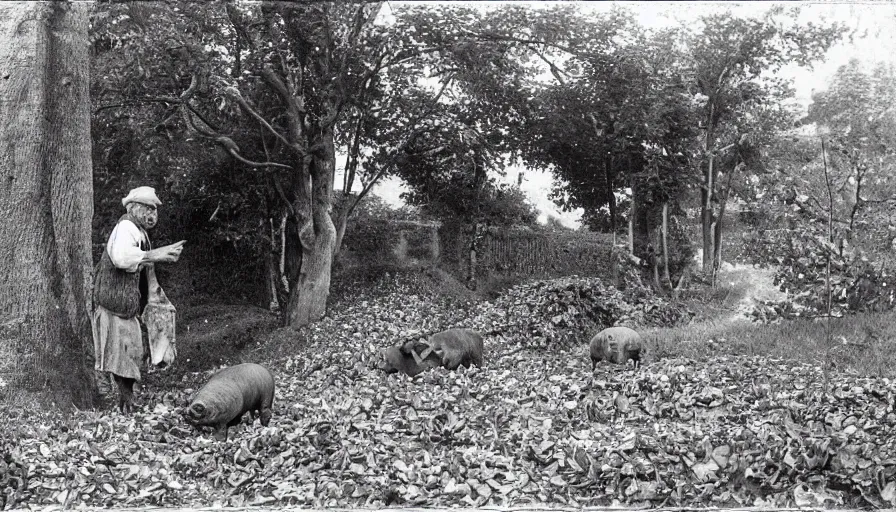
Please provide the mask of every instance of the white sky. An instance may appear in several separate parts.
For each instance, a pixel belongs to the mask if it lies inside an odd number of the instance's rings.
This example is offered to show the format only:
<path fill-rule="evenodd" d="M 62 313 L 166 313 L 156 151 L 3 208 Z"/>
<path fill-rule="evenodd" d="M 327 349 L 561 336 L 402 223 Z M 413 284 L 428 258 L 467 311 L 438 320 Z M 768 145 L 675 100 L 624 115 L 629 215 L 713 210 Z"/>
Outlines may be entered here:
<path fill-rule="evenodd" d="M 813 90 L 823 89 L 836 70 L 854 57 L 860 59 L 869 68 L 880 61 L 896 65 L 896 2 L 845 1 L 815 2 L 784 2 L 785 7 L 802 7 L 798 23 L 839 21 L 846 24 L 854 33 L 852 40 L 845 40 L 830 49 L 824 62 L 819 63 L 812 69 L 787 68 L 781 74 L 793 78 L 796 91 L 796 99 L 804 108 L 810 103 Z M 576 2 L 583 10 L 606 11 L 615 5 L 627 8 L 635 12 L 640 23 L 647 28 L 658 28 L 696 19 L 700 15 L 727 10 L 739 15 L 754 16 L 764 12 L 777 3 L 764 1 L 738 2 L 682 2 L 605 1 L 601 2 Z M 568 226 L 577 227 L 581 212 L 561 212 L 547 197 L 553 179 L 549 173 L 526 169 L 522 188 L 542 213 L 542 221 L 549 215 L 557 217 Z M 375 186 L 373 193 L 396 205 L 401 204 L 399 196 L 405 189 L 399 179 L 388 179 Z M 521 168 L 506 169 L 505 181 L 515 183 Z M 518 4 L 527 4 L 535 8 L 556 5 L 561 2 L 512 2 Z M 486 7 L 511 2 L 449 2 Z M 437 2 L 407 2 L 393 1 L 386 7 L 408 4 L 431 5 Z M 337 171 L 337 183 L 341 183 L 341 177 Z"/>

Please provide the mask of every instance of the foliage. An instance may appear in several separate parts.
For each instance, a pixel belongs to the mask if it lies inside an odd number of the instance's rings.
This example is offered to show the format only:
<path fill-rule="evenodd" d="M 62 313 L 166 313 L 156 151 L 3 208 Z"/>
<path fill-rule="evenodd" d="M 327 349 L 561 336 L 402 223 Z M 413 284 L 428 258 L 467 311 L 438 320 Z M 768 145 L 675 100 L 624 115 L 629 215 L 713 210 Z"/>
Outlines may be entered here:
<path fill-rule="evenodd" d="M 368 195 L 362 199 L 354 210 L 352 219 L 358 222 L 375 219 L 382 220 L 395 220 L 399 221 L 404 220 L 426 220 L 426 217 L 415 207 L 406 205 L 396 208 L 389 204 L 379 196 L 375 195 Z"/>
<path fill-rule="evenodd" d="M 780 268 L 776 276 L 776 282 L 782 289 L 794 294 L 794 299 L 813 313 L 817 314 L 826 311 L 827 300 L 825 285 L 827 254 L 831 256 L 831 278 L 832 314 L 839 316 L 848 312 L 889 310 L 896 304 L 896 281 L 888 271 L 876 268 L 859 252 L 847 247 L 842 250 L 827 243 L 825 239 L 803 231 L 790 238 L 790 251 L 780 260 Z"/>
<path fill-rule="evenodd" d="M 826 284 L 827 258 L 831 257 L 831 284 L 832 314 L 839 316 L 854 312 L 890 310 L 896 303 L 896 293 L 891 270 L 869 258 L 868 253 L 842 239 L 836 244 L 829 243 L 825 220 L 807 214 L 808 205 L 799 202 L 786 209 L 775 209 L 774 214 L 769 216 L 765 224 L 748 236 L 748 244 L 754 257 L 776 268 L 775 284 L 791 296 L 784 304 L 768 304 L 774 311 L 770 311 L 768 307 L 759 309 L 756 314 L 769 320 L 826 314 L 827 306 Z"/>
<path fill-rule="evenodd" d="M 838 27 L 795 27 L 779 8 L 758 20 L 723 14 L 706 17 L 695 31 L 685 27 L 652 33 L 639 26 L 631 12 L 615 9 L 605 14 L 587 15 L 572 5 L 537 10 L 513 5 L 488 10 L 461 6 L 397 6 L 387 20 L 378 16 L 380 4 L 208 4 L 184 10 L 173 4 L 103 4 L 94 17 L 94 99 L 99 107 L 94 118 L 98 232 L 119 213 L 114 201 L 136 182 L 158 185 L 170 199 L 170 227 L 203 244 L 226 242 L 280 260 L 272 230 L 286 216 L 288 277 L 300 276 L 301 258 L 312 257 L 310 238 L 329 234 L 329 218 L 336 230 L 336 252 L 353 209 L 383 176 L 399 176 L 412 188 L 406 199 L 430 216 L 459 218 L 475 222 L 534 224 L 534 210 L 513 187 L 498 185 L 495 178 L 513 157 L 553 171 L 560 184 L 553 197 L 565 209 L 584 207 L 589 225 L 619 228 L 629 200 L 626 189 L 637 196 L 636 245 L 643 251 L 664 202 L 677 209 L 695 185 L 701 117 L 712 152 L 718 150 L 717 168 L 737 170 L 714 177 L 720 203 L 749 186 L 746 176 L 764 169 L 763 147 L 790 116 L 785 105 L 790 88 L 769 74 L 787 63 L 807 64 L 817 59 L 838 35 Z M 343 190 L 350 191 L 358 180 L 363 186 L 359 194 L 330 191 L 335 151 L 347 154 Z M 328 215 L 312 215 L 313 208 L 323 208 Z"/>
<path fill-rule="evenodd" d="M 890 201 L 894 195 L 892 176 L 894 143 L 891 132 L 885 128 L 896 119 L 889 111 L 888 86 L 879 80 L 893 72 L 878 66 L 872 75 L 864 74 L 856 60 L 838 69 L 828 89 L 816 94 L 806 122 L 814 122 L 819 137 L 796 136 L 787 138 L 781 146 L 772 146 L 775 165 L 774 172 L 754 182 L 754 197 L 764 223 L 757 232 L 752 246 L 766 261 L 780 266 L 776 282 L 795 295 L 798 305 L 809 309 L 789 308 L 780 313 L 785 316 L 814 315 L 825 310 L 827 298 L 824 292 L 827 258 L 832 257 L 832 309 L 835 314 L 893 308 L 894 302 L 892 271 L 892 219 Z M 828 233 L 828 219 L 834 224 Z"/>
<path fill-rule="evenodd" d="M 532 71 L 526 64 L 527 48 L 501 38 L 532 18 L 530 10 L 513 8 L 514 18 L 467 8 L 397 9 L 393 21 L 374 23 L 380 4 L 288 4 L 267 2 L 249 5 L 205 5 L 194 10 L 166 4 L 133 5 L 103 4 L 95 17 L 95 99 L 100 106 L 95 119 L 99 216 L 107 226 L 118 212 L 114 200 L 135 183 L 157 185 L 171 201 L 172 228 L 209 234 L 202 243 L 243 239 L 260 257 L 277 247 L 272 231 L 287 214 L 285 254 L 289 277 L 300 276 L 301 258 L 319 256 L 309 239 L 329 233 L 328 217 L 335 225 L 337 252 L 350 213 L 381 177 L 397 173 L 412 185 L 417 203 L 431 206 L 431 212 L 506 223 L 534 223 L 534 211 L 515 190 L 498 185 L 487 173 L 496 171 L 508 147 L 507 126 L 527 99 L 521 86 Z M 361 194 L 330 194 L 332 157 L 337 147 L 348 155 L 343 189 L 349 191 L 360 178 Z M 496 34 L 471 34 L 467 27 L 496 25 Z M 327 215 L 312 214 L 317 207 Z"/>
<path fill-rule="evenodd" d="M 595 334 L 602 329 L 617 325 L 627 325 L 635 328 L 653 326 L 670 326 L 689 321 L 692 315 L 683 305 L 673 304 L 643 288 L 631 287 L 621 291 L 606 285 L 598 278 L 573 277 L 528 283 L 512 287 L 491 303 L 482 307 L 470 321 L 473 325 L 486 331 L 497 331 L 512 338 L 522 340 L 522 345 L 529 348 L 548 349 L 581 343 L 588 333 Z"/>
<path fill-rule="evenodd" d="M 615 196 L 625 187 L 639 185 L 639 201 L 677 200 L 690 181 L 688 177 L 694 133 L 693 109 L 686 85 L 681 79 L 683 58 L 671 44 L 672 39 L 668 33 L 648 34 L 635 24 L 629 12 L 614 11 L 604 16 L 588 20 L 591 25 L 587 42 L 593 47 L 591 51 L 571 54 L 564 64 L 572 77 L 558 77 L 559 83 L 539 91 L 533 100 L 534 115 L 529 118 L 520 135 L 520 152 L 531 166 L 550 168 L 559 182 L 551 197 L 562 207 L 568 210 L 585 208 L 584 219 L 596 227 L 602 208 L 607 207 L 611 225 L 621 226 L 622 210 Z"/>
<path fill-rule="evenodd" d="M 163 201 L 162 218 L 154 243 L 187 238 L 192 249 L 214 254 L 235 250 L 260 258 L 270 245 L 267 227 L 272 196 L 267 192 L 265 181 L 243 171 L 224 151 L 211 143 L 183 136 L 186 125 L 179 111 L 179 95 L 190 86 L 190 76 L 198 69 L 225 74 L 222 52 L 228 46 L 227 31 L 217 30 L 226 22 L 220 9 L 210 5 L 196 5 L 186 9 L 173 3 L 147 3 L 103 4 L 94 11 L 91 28 L 93 50 L 91 95 L 95 109 L 92 127 L 95 201 L 94 240 L 104 240 L 115 221 L 123 212 L 120 201 L 130 188 L 140 185 L 154 185 Z M 196 99 L 201 103 L 215 103 L 214 91 L 206 81 L 196 90 Z M 214 108 L 206 118 L 218 124 L 223 109 Z M 248 130 L 242 128 L 231 137 L 243 144 Z M 206 46 L 217 49 L 207 54 L 200 49 Z"/>
<path fill-rule="evenodd" d="M 534 209 L 518 190 L 497 183 L 495 177 L 501 174 L 513 142 L 511 127 L 518 123 L 527 107 L 527 80 L 537 72 L 527 62 L 528 48 L 508 36 L 517 32 L 534 16 L 529 10 L 513 6 L 490 10 L 473 9 L 465 6 L 415 6 L 396 9 L 394 32 L 426 50 L 385 72 L 382 86 L 389 90 L 401 90 L 404 94 L 389 96 L 375 116 L 366 116 L 362 142 L 375 150 L 364 164 L 367 176 L 384 171 L 390 164 L 411 190 L 404 198 L 436 217 L 460 219 L 466 222 L 534 223 Z M 387 149 L 399 146 L 403 151 L 396 156 Z M 414 112 L 404 117 L 401 112 Z"/>
<path fill-rule="evenodd" d="M 815 94 L 806 121 L 816 123 L 820 131 L 827 132 L 827 154 L 832 184 L 836 194 L 834 215 L 839 225 L 834 236 L 843 237 L 876 253 L 880 253 L 883 245 L 889 252 L 889 233 L 884 232 L 891 221 L 890 212 L 896 189 L 892 170 L 896 164 L 896 116 L 891 107 L 896 98 L 896 89 L 892 85 L 896 77 L 893 68 L 882 65 L 876 66 L 870 74 L 863 71 L 858 61 L 852 60 L 837 71 L 827 89 Z M 819 180 L 806 179 L 808 183 L 798 192 L 819 198 Z"/>
<path fill-rule="evenodd" d="M 518 187 L 498 183 L 490 179 L 478 187 L 468 185 L 468 175 L 457 174 L 450 177 L 448 183 L 428 183 L 423 191 L 413 191 L 403 194 L 403 198 L 411 205 L 420 205 L 420 210 L 429 216 L 446 221 L 470 223 L 475 222 L 491 225 L 499 225 L 532 226 L 537 225 L 538 212 L 526 196 Z"/>
<path fill-rule="evenodd" d="M 210 374 L 187 374 L 174 385 L 144 388 L 136 395 L 143 410 L 128 418 L 115 413 L 77 412 L 68 417 L 29 410 L 5 410 L 0 417 L 0 455 L 13 485 L 6 488 L 7 506 L 262 506 L 353 507 L 414 506 L 520 506 L 542 504 L 575 506 L 774 507 L 883 507 L 896 505 L 893 466 L 885 463 L 896 456 L 896 445 L 889 433 L 896 424 L 890 405 L 896 392 L 893 380 L 836 374 L 830 393 L 824 388 L 820 367 L 804 361 L 715 353 L 724 340 L 691 339 L 697 358 L 659 357 L 649 342 L 646 364 L 636 370 L 602 363 L 592 375 L 584 338 L 576 346 L 508 353 L 528 338 L 487 336 L 485 366 L 451 372 L 439 368 L 416 377 L 389 376 L 372 369 L 377 349 L 429 328 L 461 325 L 457 302 L 444 303 L 417 285 L 390 277 L 372 293 L 359 290 L 330 317 L 297 332 L 281 330 L 282 356 L 267 362 L 278 382 L 271 426 L 253 424 L 231 429 L 229 442 L 215 442 L 210 433 L 186 426 L 180 414 L 188 397 Z M 536 288 L 550 297 L 555 287 L 545 282 Z M 545 299 L 530 295 L 523 300 L 539 305 Z M 500 303 L 493 303 L 493 315 L 504 311 Z"/>
<path fill-rule="evenodd" d="M 793 91 L 788 81 L 775 73 L 786 65 L 808 66 L 822 58 L 828 49 L 844 33 L 844 27 L 837 24 L 827 26 L 812 24 L 801 26 L 795 23 L 796 9 L 787 15 L 782 6 L 772 8 L 761 18 L 739 18 L 728 12 L 709 15 L 701 18 L 698 30 L 690 30 L 686 38 L 694 69 L 693 81 L 703 101 L 700 116 L 704 130 L 703 178 L 701 182 L 701 200 L 704 256 L 704 268 L 718 268 L 724 209 L 731 190 L 731 178 L 735 173 L 756 172 L 756 160 L 762 140 L 768 140 L 785 127 L 793 115 L 782 102 L 793 96 Z M 716 157 L 732 149 L 736 151 L 733 160 L 714 162 Z"/>

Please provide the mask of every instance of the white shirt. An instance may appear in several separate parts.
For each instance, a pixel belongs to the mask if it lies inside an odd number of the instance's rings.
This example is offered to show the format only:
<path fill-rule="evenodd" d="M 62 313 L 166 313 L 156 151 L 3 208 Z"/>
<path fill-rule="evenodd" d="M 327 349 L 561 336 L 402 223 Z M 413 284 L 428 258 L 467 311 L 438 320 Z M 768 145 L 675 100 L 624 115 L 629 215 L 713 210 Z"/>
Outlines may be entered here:
<path fill-rule="evenodd" d="M 142 242 L 148 242 L 139 228 L 132 221 L 125 219 L 118 223 L 113 230 L 107 243 L 106 249 L 112 262 L 116 267 L 129 272 L 136 272 L 140 263 L 147 251 L 140 250 L 140 246 Z"/>

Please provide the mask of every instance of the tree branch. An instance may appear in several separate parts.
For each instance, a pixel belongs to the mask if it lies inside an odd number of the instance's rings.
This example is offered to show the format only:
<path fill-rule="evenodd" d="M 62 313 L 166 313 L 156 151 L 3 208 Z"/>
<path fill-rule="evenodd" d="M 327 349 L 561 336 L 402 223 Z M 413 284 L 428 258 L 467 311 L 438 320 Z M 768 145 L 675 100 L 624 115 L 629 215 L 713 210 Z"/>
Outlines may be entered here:
<path fill-rule="evenodd" d="M 274 21 L 272 16 L 269 14 L 266 19 L 269 32 L 274 51 L 276 52 L 280 62 L 280 65 L 286 77 L 287 84 L 295 90 L 298 90 L 289 75 L 289 68 L 287 64 L 287 60 L 280 48 L 279 43 L 281 36 L 279 28 Z M 293 95 L 286 89 L 286 96 L 290 97 Z"/>
<path fill-rule="evenodd" d="M 304 109 L 290 92 L 287 86 L 275 72 L 270 65 L 265 65 L 263 69 L 262 74 L 265 80 L 281 98 L 281 100 L 287 105 L 286 112 L 289 129 L 289 135 L 293 142 L 288 147 L 297 151 L 295 144 L 302 144 L 303 140 L 302 135 L 303 124 L 302 123 L 302 115 Z M 299 152 L 304 156 L 306 152 L 304 150 Z"/>
<path fill-rule="evenodd" d="M 358 117 L 347 158 L 346 168 L 344 176 L 343 191 L 346 195 L 350 192 L 354 182 L 355 176 L 359 163 L 359 159 L 361 135 L 362 128 L 365 117 L 363 111 Z"/>
<path fill-rule="evenodd" d="M 567 85 L 564 79 L 561 74 L 569 75 L 557 66 L 542 53 L 535 48 L 530 45 L 530 50 L 544 62 L 548 65 L 550 70 L 552 74 L 558 81 L 562 85 Z"/>
<path fill-rule="evenodd" d="M 406 149 L 425 129 L 419 128 L 414 128 L 408 136 L 395 150 L 390 158 L 381 168 L 368 183 L 364 184 L 362 190 L 354 201 L 347 210 L 347 216 L 351 214 L 354 209 L 360 202 L 370 191 L 374 185 L 378 182 L 398 159 L 398 155 Z M 453 80 L 455 74 L 451 74 L 445 81 L 433 100 L 435 105 Z M 423 119 L 430 115 L 435 108 L 431 108 L 416 117 L 410 125 L 415 126 Z"/>
<path fill-rule="evenodd" d="M 301 153 L 305 150 L 300 147 L 296 147 L 281 134 L 270 125 L 256 110 L 252 108 L 235 87 L 230 86 L 225 88 L 224 92 L 237 101 L 241 108 L 257 120 L 259 124 L 281 141 L 285 145 Z"/>
<path fill-rule="evenodd" d="M 382 6 L 382 2 L 377 2 L 376 8 L 369 14 L 365 14 L 366 2 L 361 2 L 354 14 L 352 26 L 346 37 L 346 47 L 350 43 L 358 41 L 361 33 L 365 25 L 369 24 L 376 16 Z M 348 56 L 350 52 L 343 52 L 342 58 L 339 66 L 338 75 L 342 77 L 347 67 Z"/>
<path fill-rule="evenodd" d="M 94 115 L 104 110 L 115 108 L 125 107 L 143 104 L 144 103 L 153 103 L 180 104 L 180 100 L 172 97 L 158 97 L 154 98 L 145 98 L 122 102 L 120 103 L 105 105 L 99 107 L 94 110 Z"/>
<path fill-rule="evenodd" d="M 292 169 L 292 167 L 288 165 L 272 162 L 256 162 L 248 160 L 239 154 L 239 147 L 229 138 L 225 136 L 214 137 L 215 142 L 220 144 L 235 158 L 246 165 L 254 168 L 267 167 L 274 167 L 288 169 Z"/>
<path fill-rule="evenodd" d="M 251 167 L 276 167 L 290 169 L 293 167 L 287 165 L 271 162 L 255 162 L 247 159 L 241 155 L 238 145 L 229 137 L 219 133 L 189 104 L 189 100 L 195 91 L 198 84 L 198 77 L 194 74 L 191 80 L 190 86 L 181 94 L 180 99 L 183 115 L 188 127 L 203 137 L 214 141 L 223 147 L 232 156 L 241 162 Z M 194 114 L 201 120 L 205 127 L 201 127 L 194 122 L 192 114 Z"/>
<path fill-rule="evenodd" d="M 479 39 L 486 41 L 497 41 L 514 42 L 529 45 L 539 45 L 560 50 L 576 56 L 586 55 L 585 53 L 564 45 L 533 39 L 495 34 L 486 34 L 472 31 L 461 27 L 460 31 Z"/>
<path fill-rule="evenodd" d="M 881 204 L 896 201 L 896 196 L 892 196 L 886 198 L 874 200 L 872 199 L 862 199 L 863 204 Z"/>
<path fill-rule="evenodd" d="M 216 132 L 218 132 L 219 128 L 207 119 L 188 102 L 183 105 L 197 117 L 207 126 Z"/>
<path fill-rule="evenodd" d="M 411 52 L 402 56 L 398 54 L 394 55 L 397 60 L 389 60 L 384 62 L 383 67 L 390 67 L 410 61 L 425 54 L 438 52 L 443 50 L 447 47 L 439 46 L 437 47 L 427 47 L 414 52 Z"/>

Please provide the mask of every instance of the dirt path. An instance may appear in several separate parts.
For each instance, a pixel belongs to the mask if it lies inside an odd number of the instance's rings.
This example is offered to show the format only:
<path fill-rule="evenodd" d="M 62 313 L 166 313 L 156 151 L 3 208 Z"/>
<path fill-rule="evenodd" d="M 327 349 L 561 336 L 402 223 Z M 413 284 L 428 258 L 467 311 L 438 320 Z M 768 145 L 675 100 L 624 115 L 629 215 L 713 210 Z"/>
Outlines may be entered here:
<path fill-rule="evenodd" d="M 723 263 L 718 279 L 719 284 L 731 289 L 732 293 L 730 309 L 734 312 L 725 320 L 732 322 L 743 321 L 749 321 L 748 314 L 758 302 L 772 300 L 776 301 L 786 299 L 786 294 L 780 291 L 773 281 L 775 269 L 771 268 L 759 268 L 751 265 Z"/>

